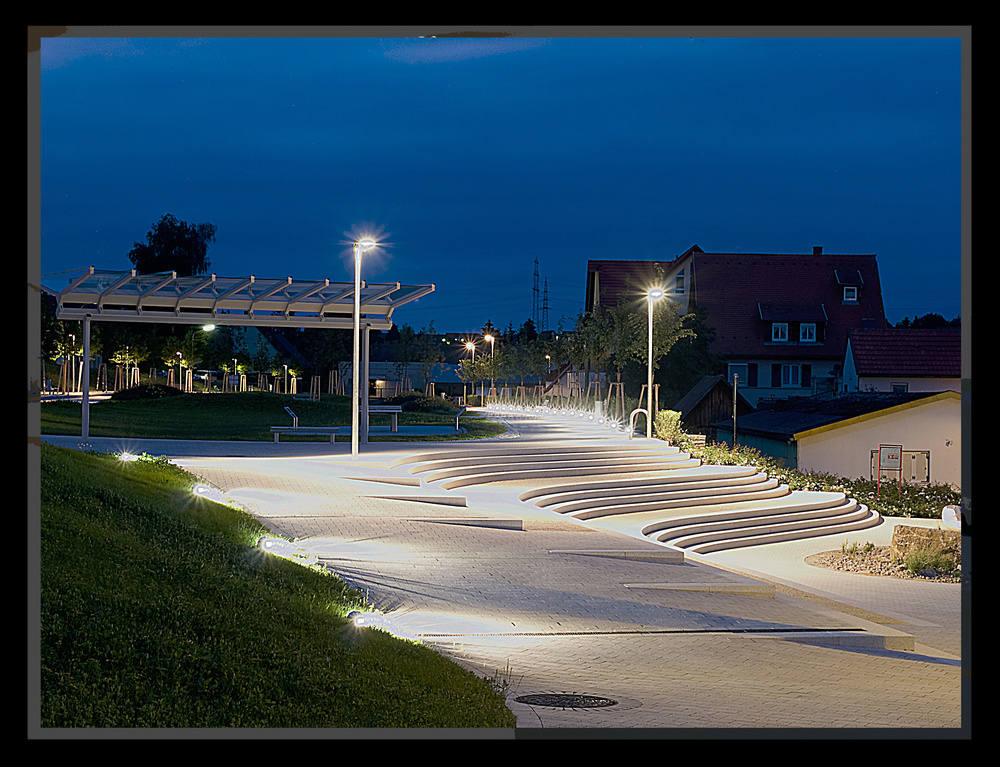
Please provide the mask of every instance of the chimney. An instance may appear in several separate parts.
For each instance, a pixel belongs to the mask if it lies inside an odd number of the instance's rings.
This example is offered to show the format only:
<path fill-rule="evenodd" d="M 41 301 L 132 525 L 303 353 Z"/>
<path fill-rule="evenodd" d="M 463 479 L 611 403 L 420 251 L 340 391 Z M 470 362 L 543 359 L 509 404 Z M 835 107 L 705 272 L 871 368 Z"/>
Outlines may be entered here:
<path fill-rule="evenodd" d="M 813 255 L 816 256 L 820 256 L 822 253 L 822 246 L 813 246 Z"/>

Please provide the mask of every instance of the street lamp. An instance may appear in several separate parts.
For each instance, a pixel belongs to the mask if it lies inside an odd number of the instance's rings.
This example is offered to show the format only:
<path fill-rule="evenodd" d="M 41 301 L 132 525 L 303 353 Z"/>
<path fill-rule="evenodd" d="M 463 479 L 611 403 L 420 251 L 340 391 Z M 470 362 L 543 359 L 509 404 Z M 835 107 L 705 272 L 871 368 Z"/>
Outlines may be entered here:
<path fill-rule="evenodd" d="M 355 279 L 354 296 L 353 374 L 352 391 L 352 457 L 358 457 L 359 425 L 359 409 L 360 405 L 359 394 L 360 332 L 360 282 L 361 260 L 363 253 L 375 247 L 375 241 L 369 237 L 354 241 Z"/>
<path fill-rule="evenodd" d="M 473 364 L 475 360 L 475 353 L 476 347 L 474 342 L 470 341 L 465 343 L 465 348 L 471 352 L 471 357 Z M 475 384 L 473 379 L 473 397 L 475 394 Z M 464 385 L 463 387 L 463 397 L 465 394 Z"/>
<path fill-rule="evenodd" d="M 492 365 L 492 361 L 495 356 L 495 337 L 491 334 L 484 334 L 484 340 L 489 342 L 491 346 L 491 392 L 495 390 L 495 378 L 492 377 L 493 372 Z"/>
<path fill-rule="evenodd" d="M 647 439 L 652 439 L 652 412 L 653 390 L 653 302 L 663 296 L 663 289 L 655 288 L 648 291 L 647 295 L 648 311 L 648 354 L 647 399 Z"/>

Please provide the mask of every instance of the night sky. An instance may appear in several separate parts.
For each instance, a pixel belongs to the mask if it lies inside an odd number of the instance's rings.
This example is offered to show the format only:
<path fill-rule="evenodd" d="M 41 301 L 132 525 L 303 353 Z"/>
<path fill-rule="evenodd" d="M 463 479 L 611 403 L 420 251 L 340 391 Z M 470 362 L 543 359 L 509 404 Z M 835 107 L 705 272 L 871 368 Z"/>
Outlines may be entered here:
<path fill-rule="evenodd" d="M 58 290 L 83 268 L 129 270 L 128 251 L 167 212 L 191 223 L 215 223 L 218 237 L 208 251 L 212 273 L 352 282 L 349 243 L 358 235 L 377 231 L 385 244 L 364 263 L 363 278 L 371 282 L 436 283 L 436 293 L 398 310 L 396 322 L 453 333 L 520 325 L 532 316 L 535 258 L 542 287 L 548 286 L 549 327 L 570 326 L 583 307 L 588 258 L 670 260 L 696 244 L 708 252 L 836 253 L 876 253 L 889 322 L 933 312 L 950 319 L 961 314 L 961 37 L 929 28 L 919 37 L 836 37 L 819 27 L 811 37 L 668 37 L 669 30 L 569 30 L 589 37 L 526 37 L 418 38 L 434 29 L 363 31 L 372 36 L 275 36 L 267 27 L 256 37 L 199 37 L 197 30 L 168 37 L 79 37 L 72 27 L 67 35 L 42 38 L 40 57 L 40 268 L 43 286 Z"/>

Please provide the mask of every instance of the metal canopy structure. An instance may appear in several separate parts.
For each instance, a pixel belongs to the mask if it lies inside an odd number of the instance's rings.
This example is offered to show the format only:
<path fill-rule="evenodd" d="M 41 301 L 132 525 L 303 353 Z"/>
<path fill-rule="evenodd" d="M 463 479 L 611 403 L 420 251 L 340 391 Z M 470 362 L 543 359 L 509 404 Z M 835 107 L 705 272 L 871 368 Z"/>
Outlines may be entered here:
<path fill-rule="evenodd" d="M 57 293 L 56 317 L 61 320 L 77 320 L 232 325 L 307 328 L 348 329 L 353 328 L 354 284 L 319 281 L 298 281 L 291 279 L 261 279 L 253 277 L 221 277 L 210 275 L 178 277 L 175 272 L 139 275 L 134 271 L 100 271 L 91 266 L 88 271 Z M 435 285 L 404 286 L 397 282 L 382 284 L 361 283 L 360 310 L 364 324 L 375 330 L 390 330 L 395 309 L 434 291 Z"/>
<path fill-rule="evenodd" d="M 209 275 L 178 277 L 175 272 L 139 275 L 134 271 L 100 271 L 90 266 L 86 273 L 75 279 L 62 291 L 51 291 L 57 298 L 56 318 L 65 321 L 81 321 L 83 325 L 84 359 L 90 360 L 90 323 L 94 321 L 143 322 L 170 324 L 227 325 L 300 328 L 355 329 L 355 284 L 285 279 L 258 279 L 253 276 L 226 278 Z M 364 336 L 364 371 L 359 380 L 368 380 L 369 330 L 391 330 L 394 309 L 435 291 L 435 285 L 404 286 L 399 283 L 369 284 L 358 281 L 358 321 Z M 368 386 L 357 387 L 361 395 L 361 440 L 367 442 L 368 412 Z M 81 437 L 89 437 L 89 385 L 83 385 Z"/>

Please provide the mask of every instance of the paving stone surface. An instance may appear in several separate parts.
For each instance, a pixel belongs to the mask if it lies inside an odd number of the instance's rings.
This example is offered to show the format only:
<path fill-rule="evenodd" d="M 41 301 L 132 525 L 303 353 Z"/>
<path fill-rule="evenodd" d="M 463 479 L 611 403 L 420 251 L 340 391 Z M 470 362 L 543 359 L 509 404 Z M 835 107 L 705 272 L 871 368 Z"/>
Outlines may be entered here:
<path fill-rule="evenodd" d="M 889 730 L 940 729 L 945 737 L 963 734 L 963 684 L 968 694 L 971 675 L 961 667 L 962 588 L 955 584 L 914 583 L 831 572 L 803 565 L 805 555 L 840 547 L 841 539 L 775 544 L 687 559 L 682 564 L 596 555 L 594 551 L 662 551 L 662 546 L 609 528 L 575 522 L 516 499 L 523 485 L 456 489 L 465 505 L 422 500 L 442 493 L 436 489 L 373 481 L 412 476 L 389 465 L 397 457 L 427 446 L 372 444 L 355 460 L 339 446 L 255 446 L 241 450 L 219 443 L 183 447 L 158 443 L 146 452 L 169 455 L 181 466 L 219 488 L 279 534 L 297 539 L 350 584 L 364 589 L 394 630 L 428 643 L 479 675 L 508 680 L 508 701 L 522 733 L 581 728 L 678 730 L 729 729 Z M 904 651 L 820 643 L 824 636 L 874 634 L 897 631 L 915 638 L 914 650 Z M 774 597 L 640 587 L 635 584 L 758 584 L 776 584 Z M 558 707 L 519 702 L 517 698 L 541 693 L 611 698 L 614 705 Z M 858 534 L 861 541 L 891 534 L 891 524 Z M 793 633 L 812 642 L 782 640 Z"/>

